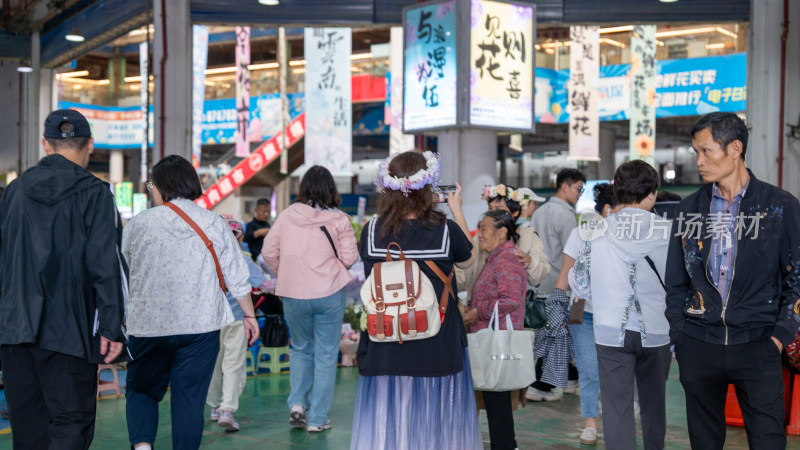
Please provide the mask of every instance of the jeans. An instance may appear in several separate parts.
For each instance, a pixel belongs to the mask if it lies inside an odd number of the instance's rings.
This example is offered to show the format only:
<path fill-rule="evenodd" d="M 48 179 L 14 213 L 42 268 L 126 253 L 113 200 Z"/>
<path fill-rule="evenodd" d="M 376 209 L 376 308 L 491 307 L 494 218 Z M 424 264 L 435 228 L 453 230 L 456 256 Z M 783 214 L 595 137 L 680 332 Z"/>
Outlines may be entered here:
<path fill-rule="evenodd" d="M 289 407 L 300 405 L 308 410 L 307 419 L 308 426 L 321 426 L 326 423 L 334 392 L 338 354 L 341 340 L 341 331 L 346 299 L 344 289 L 329 296 L 316 299 L 295 299 L 283 297 L 284 312 L 291 337 L 290 362 L 290 393 L 287 403 Z"/>
<path fill-rule="evenodd" d="M 599 389 L 600 385 L 598 369 L 598 363 L 593 328 L 593 315 L 589 312 L 584 312 L 582 324 L 569 324 L 569 330 L 573 341 L 574 353 L 579 375 L 581 413 L 583 418 L 595 418 L 599 416 Z"/>
<path fill-rule="evenodd" d="M 144 442 L 153 444 L 158 426 L 158 405 L 169 386 L 171 390 L 170 405 L 171 409 L 173 449 L 186 450 L 199 448 L 201 442 L 204 422 L 204 406 L 220 343 L 219 330 L 208 333 L 157 337 L 130 337 L 128 347 L 134 359 L 128 365 L 126 393 L 126 411 L 129 439 L 132 446 Z"/>

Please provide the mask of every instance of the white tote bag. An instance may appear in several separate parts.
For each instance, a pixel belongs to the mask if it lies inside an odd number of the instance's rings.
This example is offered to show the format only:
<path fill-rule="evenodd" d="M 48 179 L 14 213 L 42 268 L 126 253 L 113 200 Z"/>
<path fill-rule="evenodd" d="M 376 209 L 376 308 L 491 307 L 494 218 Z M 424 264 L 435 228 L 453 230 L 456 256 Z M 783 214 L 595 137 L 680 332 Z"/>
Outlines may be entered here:
<path fill-rule="evenodd" d="M 525 388 L 535 381 L 535 364 L 533 354 L 533 346 L 534 332 L 530 330 L 514 330 L 510 317 L 506 315 L 507 330 L 499 330 L 498 308 L 496 302 L 488 328 L 468 335 L 469 357 L 473 382 L 475 390 L 502 392 Z"/>

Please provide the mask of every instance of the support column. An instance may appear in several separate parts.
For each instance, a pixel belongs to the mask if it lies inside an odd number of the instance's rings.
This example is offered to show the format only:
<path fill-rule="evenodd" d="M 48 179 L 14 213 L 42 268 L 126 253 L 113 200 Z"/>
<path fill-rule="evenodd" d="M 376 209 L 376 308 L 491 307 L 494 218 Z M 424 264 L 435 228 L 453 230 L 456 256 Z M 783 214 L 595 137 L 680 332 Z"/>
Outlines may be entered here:
<path fill-rule="evenodd" d="M 40 51 L 40 39 L 38 31 L 34 31 L 31 35 L 31 66 L 33 71 L 23 77 L 23 88 L 24 126 L 22 131 L 24 136 L 22 162 L 23 165 L 22 170 L 35 166 L 41 158 L 40 152 L 43 152 L 39 140 L 43 133 L 40 124 L 39 114 L 40 106 L 40 85 L 41 80 Z"/>
<path fill-rule="evenodd" d="M 786 76 L 785 81 L 786 85 L 785 106 L 785 122 L 800 127 L 800 102 L 796 101 L 800 98 L 800 58 L 795 57 L 800 53 L 800 4 L 794 1 L 789 1 L 789 32 L 787 37 L 786 58 Z M 784 140 L 783 188 L 796 196 L 800 196 L 800 130 L 796 131 L 794 137 L 786 136 L 790 131 L 790 127 L 783 125 Z"/>
<path fill-rule="evenodd" d="M 747 63 L 747 124 L 750 129 L 750 135 L 746 155 L 747 165 L 760 180 L 778 185 L 778 173 L 779 133 L 785 133 L 785 126 L 779 123 L 780 108 L 781 37 L 783 17 L 783 0 L 752 0 L 748 41 Z"/>
<path fill-rule="evenodd" d="M 167 155 L 176 154 L 191 160 L 191 120 L 192 108 L 191 57 L 192 31 L 190 19 L 190 0 L 157 0 L 153 2 L 155 31 L 154 40 L 154 56 L 153 60 L 155 89 L 154 115 L 155 127 L 154 164 Z"/>
<path fill-rule="evenodd" d="M 276 211 L 278 215 L 290 205 L 290 199 L 291 177 L 286 177 L 281 181 L 274 186 L 274 190 L 276 197 Z"/>
<path fill-rule="evenodd" d="M 599 136 L 599 150 L 600 160 L 597 164 L 597 168 L 596 179 L 607 180 L 612 180 L 616 169 L 615 155 L 616 151 L 616 137 L 613 127 L 605 127 L 601 124 Z"/>
<path fill-rule="evenodd" d="M 122 182 L 124 179 L 124 155 L 122 150 L 110 150 L 109 169 L 109 181 L 112 183 Z"/>
<path fill-rule="evenodd" d="M 438 133 L 438 150 L 441 157 L 441 175 L 440 179 L 442 184 L 453 184 L 457 181 L 462 187 L 463 211 L 470 229 L 477 227 L 479 216 L 487 210 L 487 204 L 480 198 L 483 186 L 496 184 L 497 142 L 497 135 L 494 131 L 474 130 L 455 130 Z"/>

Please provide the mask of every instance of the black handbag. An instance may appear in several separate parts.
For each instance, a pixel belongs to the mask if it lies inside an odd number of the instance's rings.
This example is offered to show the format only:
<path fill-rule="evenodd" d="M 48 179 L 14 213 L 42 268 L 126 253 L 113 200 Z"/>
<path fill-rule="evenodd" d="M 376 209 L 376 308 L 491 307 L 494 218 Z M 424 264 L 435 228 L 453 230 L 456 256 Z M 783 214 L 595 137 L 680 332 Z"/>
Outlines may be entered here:
<path fill-rule="evenodd" d="M 286 323 L 282 315 L 272 314 L 265 315 L 265 322 L 261 332 L 262 345 L 265 347 L 285 347 L 288 343 L 288 332 Z"/>
<path fill-rule="evenodd" d="M 545 303 L 545 299 L 541 298 L 538 298 L 533 290 L 528 290 L 526 295 L 525 316 L 525 322 L 524 326 L 527 328 L 538 329 L 545 327 L 547 324 L 547 316 Z"/>

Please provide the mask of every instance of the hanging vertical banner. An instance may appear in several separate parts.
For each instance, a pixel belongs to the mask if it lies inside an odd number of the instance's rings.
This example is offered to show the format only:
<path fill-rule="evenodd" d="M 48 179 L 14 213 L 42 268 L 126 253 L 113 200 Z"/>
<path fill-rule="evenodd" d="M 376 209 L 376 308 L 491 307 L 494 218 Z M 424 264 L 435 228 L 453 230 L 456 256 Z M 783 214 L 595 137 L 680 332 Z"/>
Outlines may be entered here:
<path fill-rule="evenodd" d="M 306 61 L 305 88 L 306 111 L 305 162 L 306 166 L 319 165 L 326 167 L 334 174 L 342 175 L 351 173 L 352 136 L 351 75 L 351 66 L 350 57 L 352 46 L 352 33 L 350 28 L 306 28 L 304 36 L 304 53 Z"/>
<path fill-rule="evenodd" d="M 237 116 L 236 147 L 235 156 L 244 158 L 249 156 L 250 152 L 248 136 L 249 117 L 250 89 L 249 72 L 248 67 L 250 63 L 250 27 L 236 27 L 235 31 L 236 37 L 236 102 Z"/>
<path fill-rule="evenodd" d="M 390 50 L 390 83 L 387 97 L 390 99 L 390 121 L 387 122 L 390 124 L 390 154 L 402 152 L 414 149 L 414 135 L 403 134 L 403 31 L 402 27 L 391 27 Z"/>
<path fill-rule="evenodd" d="M 631 69 L 630 74 L 631 92 L 629 141 L 630 145 L 630 159 L 642 159 L 653 165 L 655 145 L 656 81 L 655 73 L 656 51 L 655 25 L 634 25 L 631 42 Z"/>
<path fill-rule="evenodd" d="M 200 25 L 193 25 L 192 80 L 193 87 L 192 102 L 192 163 L 195 168 L 199 167 L 201 156 L 201 144 L 203 113 L 205 93 L 205 72 L 207 64 L 208 42 L 208 37 L 209 31 L 207 27 Z"/>
<path fill-rule="evenodd" d="M 535 29 L 535 9 L 534 5 L 482 0 L 471 0 L 470 17 L 470 92 L 469 125 L 493 128 L 534 132 L 534 86 L 535 64 L 534 49 L 536 36 Z"/>
<path fill-rule="evenodd" d="M 570 31 L 571 38 L 570 59 L 570 77 L 568 81 L 568 109 L 570 114 L 569 131 L 569 158 L 573 160 L 599 161 L 599 126 L 598 103 L 599 59 L 599 26 L 571 26 Z"/>
<path fill-rule="evenodd" d="M 140 86 L 140 96 L 143 134 L 141 146 L 140 181 L 145 183 L 148 178 L 148 159 L 147 159 L 149 135 L 148 119 L 149 114 L 148 95 L 149 84 L 148 67 L 148 43 L 145 41 L 140 43 L 139 50 Z"/>
<path fill-rule="evenodd" d="M 452 0 L 429 5 L 425 5 L 405 10 L 403 19 L 405 35 L 404 44 L 403 93 L 403 120 L 402 125 L 405 131 L 417 131 L 450 127 L 457 125 L 457 44 L 456 40 L 457 22 L 456 2 Z"/>

